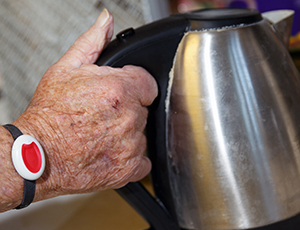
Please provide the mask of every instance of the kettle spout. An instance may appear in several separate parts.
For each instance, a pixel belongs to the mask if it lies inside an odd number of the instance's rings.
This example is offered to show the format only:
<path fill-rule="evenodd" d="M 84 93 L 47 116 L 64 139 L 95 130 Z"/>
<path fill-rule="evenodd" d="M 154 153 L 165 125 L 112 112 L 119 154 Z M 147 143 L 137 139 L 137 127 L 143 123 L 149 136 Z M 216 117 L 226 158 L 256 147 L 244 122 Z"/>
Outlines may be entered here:
<path fill-rule="evenodd" d="M 287 48 L 288 48 L 289 42 L 289 38 L 291 33 L 292 27 L 293 22 L 294 12 L 293 10 L 274 10 L 276 11 L 271 11 L 263 13 L 262 14 L 263 17 L 270 23 L 278 37 L 279 37 L 285 46 Z"/>

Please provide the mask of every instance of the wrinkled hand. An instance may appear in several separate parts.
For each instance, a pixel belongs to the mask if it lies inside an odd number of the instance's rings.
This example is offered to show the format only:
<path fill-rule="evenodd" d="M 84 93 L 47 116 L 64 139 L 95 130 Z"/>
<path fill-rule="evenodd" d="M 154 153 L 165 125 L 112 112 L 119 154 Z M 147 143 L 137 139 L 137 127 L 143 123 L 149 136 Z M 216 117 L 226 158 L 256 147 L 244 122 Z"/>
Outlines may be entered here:
<path fill-rule="evenodd" d="M 113 33 L 113 19 L 110 13 L 104 10 L 95 23 L 89 30 L 76 40 L 74 44 L 58 62 L 49 68 L 41 80 L 27 110 L 13 123 L 26 134 L 30 134 L 38 139 L 44 148 L 47 159 L 45 173 L 37 182 L 37 189 L 41 194 L 37 200 L 63 194 L 90 192 L 110 188 L 119 188 L 132 181 L 138 181 L 148 174 L 151 168 L 151 164 L 148 158 L 143 155 L 146 145 L 146 137 L 142 134 L 146 124 L 147 108 L 153 101 L 157 94 L 157 87 L 155 81 L 151 75 L 140 67 L 128 66 L 122 68 L 100 67 L 93 64 L 97 59 L 103 48 L 110 40 Z M 47 194 L 41 191 L 48 190 Z"/>

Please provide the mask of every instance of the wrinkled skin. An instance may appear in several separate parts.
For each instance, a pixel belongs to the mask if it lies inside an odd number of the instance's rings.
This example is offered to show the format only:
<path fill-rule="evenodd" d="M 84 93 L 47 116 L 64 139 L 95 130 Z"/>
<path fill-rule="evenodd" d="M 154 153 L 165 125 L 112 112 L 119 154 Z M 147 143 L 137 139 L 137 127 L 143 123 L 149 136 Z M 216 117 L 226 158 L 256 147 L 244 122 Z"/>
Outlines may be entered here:
<path fill-rule="evenodd" d="M 146 139 L 143 133 L 148 112 L 147 108 L 153 101 L 157 95 L 157 89 L 156 82 L 150 74 L 140 67 L 126 66 L 122 68 L 100 67 L 93 64 L 97 59 L 103 48 L 110 40 L 113 33 L 113 19 L 110 13 L 104 11 L 93 26 L 84 34 L 80 37 L 64 56 L 55 64 L 48 69 L 41 80 L 27 109 L 13 124 L 20 128 L 23 133 L 32 135 L 42 144 L 46 155 L 46 169 L 42 177 L 37 180 L 37 192 L 35 200 L 39 200 L 63 194 L 78 193 L 83 193 L 112 188 L 119 188 L 131 181 L 138 181 L 148 174 L 151 168 L 151 164 L 148 158 L 143 155 L 146 145 Z"/>

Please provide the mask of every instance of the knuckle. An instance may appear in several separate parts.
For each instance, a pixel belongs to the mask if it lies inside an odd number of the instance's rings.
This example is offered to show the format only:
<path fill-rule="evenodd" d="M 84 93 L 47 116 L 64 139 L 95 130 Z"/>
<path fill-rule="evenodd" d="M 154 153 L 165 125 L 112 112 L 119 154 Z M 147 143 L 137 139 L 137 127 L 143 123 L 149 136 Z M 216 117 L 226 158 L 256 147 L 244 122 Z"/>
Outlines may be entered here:
<path fill-rule="evenodd" d="M 106 95 L 113 108 L 118 108 L 123 101 L 126 96 L 125 94 L 124 85 L 118 81 L 115 81 L 112 88 L 111 86 L 108 91 L 107 89 Z"/>

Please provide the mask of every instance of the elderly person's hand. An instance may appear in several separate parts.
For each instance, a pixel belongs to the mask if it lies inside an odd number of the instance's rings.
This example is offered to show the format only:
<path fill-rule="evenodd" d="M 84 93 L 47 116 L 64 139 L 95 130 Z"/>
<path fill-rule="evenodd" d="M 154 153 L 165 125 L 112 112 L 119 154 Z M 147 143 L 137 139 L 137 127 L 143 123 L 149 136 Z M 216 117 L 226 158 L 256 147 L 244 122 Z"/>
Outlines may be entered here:
<path fill-rule="evenodd" d="M 146 139 L 143 133 L 146 124 L 147 108 L 153 101 L 157 95 L 157 84 L 151 75 L 140 67 L 126 66 L 122 68 L 100 67 L 93 64 L 97 59 L 102 50 L 110 40 L 113 33 L 113 16 L 105 9 L 91 28 L 76 40 L 74 44 L 59 61 L 48 69 L 41 80 L 27 109 L 13 124 L 25 134 L 33 135 L 41 144 L 46 154 L 46 168 L 44 174 L 36 182 L 36 190 L 35 201 L 65 194 L 83 193 L 112 188 L 120 188 L 129 182 L 138 181 L 148 174 L 151 168 L 151 162 L 143 154 L 146 147 Z M 23 194 L 23 180 L 18 174 L 19 199 L 15 204 L 20 204 Z"/>

